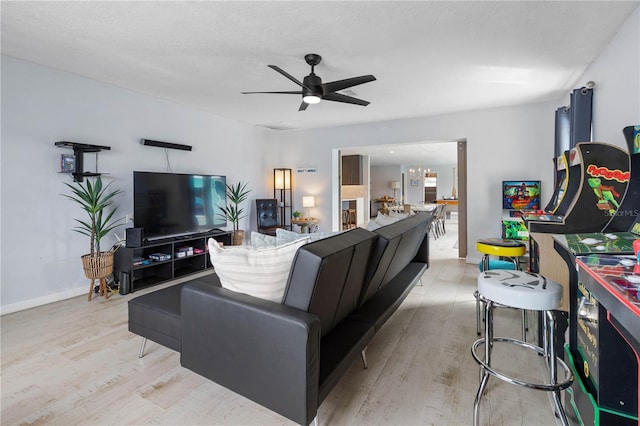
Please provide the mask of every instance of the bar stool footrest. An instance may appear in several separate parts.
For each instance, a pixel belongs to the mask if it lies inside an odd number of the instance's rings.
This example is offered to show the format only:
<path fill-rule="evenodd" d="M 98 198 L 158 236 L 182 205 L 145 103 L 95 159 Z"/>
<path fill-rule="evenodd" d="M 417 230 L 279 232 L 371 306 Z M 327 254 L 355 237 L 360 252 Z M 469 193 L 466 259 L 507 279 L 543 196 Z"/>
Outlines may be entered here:
<path fill-rule="evenodd" d="M 480 366 L 480 367 L 493 376 L 499 379 L 509 383 L 525 387 L 531 389 L 553 392 L 564 390 L 571 386 L 573 379 L 572 373 L 568 365 L 561 359 L 556 357 L 557 364 L 564 372 L 564 379 L 556 383 L 535 383 L 527 382 L 498 371 L 489 366 L 486 362 L 477 355 L 476 351 L 478 347 L 485 344 L 486 338 L 480 338 L 473 343 L 471 351 L 474 359 Z M 493 343 L 504 343 L 513 344 L 533 351 L 545 357 L 544 349 L 533 344 L 516 339 L 504 337 L 493 337 Z"/>

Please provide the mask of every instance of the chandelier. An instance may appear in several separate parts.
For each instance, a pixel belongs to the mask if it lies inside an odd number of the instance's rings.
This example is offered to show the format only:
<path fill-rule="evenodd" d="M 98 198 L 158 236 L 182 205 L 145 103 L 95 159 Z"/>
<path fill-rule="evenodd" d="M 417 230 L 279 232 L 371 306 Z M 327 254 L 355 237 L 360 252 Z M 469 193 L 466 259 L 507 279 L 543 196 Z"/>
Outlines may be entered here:
<path fill-rule="evenodd" d="M 409 168 L 409 174 L 411 179 L 418 179 L 423 177 L 423 170 L 420 162 L 417 167 L 413 166 Z"/>

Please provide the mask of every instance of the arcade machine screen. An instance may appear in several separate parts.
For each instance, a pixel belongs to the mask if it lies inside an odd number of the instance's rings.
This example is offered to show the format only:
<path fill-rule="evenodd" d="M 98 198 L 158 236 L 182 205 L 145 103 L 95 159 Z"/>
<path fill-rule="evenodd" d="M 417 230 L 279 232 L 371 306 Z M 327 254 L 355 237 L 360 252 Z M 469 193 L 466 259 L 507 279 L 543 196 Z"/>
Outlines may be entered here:
<path fill-rule="evenodd" d="M 541 181 L 503 181 L 502 200 L 504 210 L 514 210 L 518 211 L 529 210 L 539 210 L 540 208 Z"/>
<path fill-rule="evenodd" d="M 551 213 L 553 213 L 560 203 L 561 200 L 563 199 L 567 184 L 566 174 L 566 170 L 562 173 L 560 173 L 560 182 L 556 195 L 557 196 L 552 199 L 553 205 L 553 209 L 551 209 Z"/>

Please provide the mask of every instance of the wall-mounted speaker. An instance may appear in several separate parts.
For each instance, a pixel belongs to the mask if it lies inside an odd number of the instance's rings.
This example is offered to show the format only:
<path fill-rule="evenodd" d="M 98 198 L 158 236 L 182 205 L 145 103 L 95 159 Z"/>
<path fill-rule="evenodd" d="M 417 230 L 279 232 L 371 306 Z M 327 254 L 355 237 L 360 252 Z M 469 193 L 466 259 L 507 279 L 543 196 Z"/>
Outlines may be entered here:
<path fill-rule="evenodd" d="M 148 146 L 152 146 L 157 147 L 182 150 L 191 151 L 193 146 L 187 145 L 174 143 L 158 141 L 146 139 L 141 139 L 141 144 Z"/>
<path fill-rule="evenodd" d="M 143 242 L 143 228 L 126 228 L 126 237 L 125 247 L 134 248 L 141 247 Z"/>

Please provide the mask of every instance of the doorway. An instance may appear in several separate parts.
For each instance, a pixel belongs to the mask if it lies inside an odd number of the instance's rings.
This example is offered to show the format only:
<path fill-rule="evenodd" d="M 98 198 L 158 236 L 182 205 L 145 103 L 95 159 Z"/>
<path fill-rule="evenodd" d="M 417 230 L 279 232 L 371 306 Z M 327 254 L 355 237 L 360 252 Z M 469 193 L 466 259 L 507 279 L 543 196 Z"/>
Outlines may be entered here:
<path fill-rule="evenodd" d="M 423 197 L 425 203 L 435 203 L 437 199 L 438 179 L 438 173 L 434 172 L 425 172 L 424 183 L 424 199 Z"/>
<path fill-rule="evenodd" d="M 440 155 L 440 151 L 446 151 L 447 157 L 446 163 L 440 163 L 442 174 L 438 175 L 437 192 L 437 199 L 453 196 L 458 203 L 458 238 L 457 249 L 459 258 L 467 258 L 467 178 L 466 139 L 442 142 L 438 141 L 409 144 L 398 144 L 340 148 L 334 150 L 335 172 L 333 177 L 336 199 L 334 204 L 335 208 L 333 213 L 335 229 L 340 229 L 341 213 L 341 171 L 341 155 L 361 155 L 369 159 L 370 167 L 368 177 L 364 183 L 368 190 L 365 196 L 365 203 L 369 204 L 387 191 L 390 196 L 394 195 L 389 182 L 400 179 L 401 185 L 401 195 L 399 202 L 412 204 L 412 192 L 419 188 L 418 197 L 427 202 L 425 189 L 409 185 L 410 177 L 410 168 L 418 162 L 418 166 L 428 170 L 428 165 L 424 160 L 420 164 L 419 153 L 429 158 Z M 381 163 L 383 167 L 396 164 L 398 168 L 394 175 L 385 175 L 376 188 L 374 167 L 380 167 Z M 410 153 L 410 159 L 399 163 L 399 154 L 403 151 Z M 452 165 L 455 170 L 452 178 Z M 435 168 L 428 171 L 438 172 Z M 373 207 L 370 215 L 376 211 Z M 404 165 L 401 169 L 400 163 Z"/>

